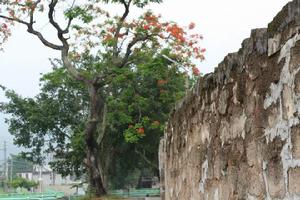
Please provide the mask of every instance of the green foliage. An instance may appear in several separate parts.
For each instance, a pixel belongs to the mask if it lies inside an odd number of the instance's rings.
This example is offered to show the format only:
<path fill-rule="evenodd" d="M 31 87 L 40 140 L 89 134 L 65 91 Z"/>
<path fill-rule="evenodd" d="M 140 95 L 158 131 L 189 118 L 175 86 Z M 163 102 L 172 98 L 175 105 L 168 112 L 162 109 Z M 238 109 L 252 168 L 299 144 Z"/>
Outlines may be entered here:
<path fill-rule="evenodd" d="M 65 16 L 68 18 L 74 19 L 75 18 L 81 19 L 84 23 L 89 23 L 93 20 L 93 16 L 86 11 L 89 11 L 85 9 L 80 7 L 81 6 L 76 6 L 73 8 L 69 9 L 65 12 Z"/>
<path fill-rule="evenodd" d="M 160 137 L 163 135 L 164 125 L 168 118 L 170 112 L 176 101 L 183 97 L 185 90 L 184 86 L 186 75 L 179 70 L 177 66 L 170 65 L 168 61 L 159 55 L 155 55 L 150 50 L 140 55 L 143 59 L 140 64 L 121 74 L 112 81 L 111 88 L 112 96 L 108 97 L 107 102 L 109 110 L 108 115 L 108 132 L 111 137 L 111 142 L 115 148 L 114 163 L 110 169 L 112 188 L 121 188 L 128 184 L 128 177 L 132 177 L 133 169 L 152 169 L 153 175 L 157 175 L 158 157 L 158 149 Z"/>
<path fill-rule="evenodd" d="M 0 89 L 5 90 L 6 88 L 4 86 L 0 85 Z"/>
<path fill-rule="evenodd" d="M 62 52 L 64 65 L 59 61 L 54 61 L 53 71 L 41 77 L 41 92 L 33 98 L 24 98 L 12 91 L 6 90 L 6 95 L 10 102 L 6 104 L 1 104 L 0 109 L 12 117 L 6 120 L 9 124 L 9 131 L 15 136 L 14 143 L 24 147 L 28 150 L 22 153 L 23 157 L 40 164 L 45 160 L 45 155 L 50 154 L 55 158 L 50 164 L 53 169 L 63 175 L 75 174 L 79 176 L 86 172 L 89 166 L 91 178 L 98 163 L 110 174 L 111 187 L 120 187 L 125 184 L 129 184 L 127 179 L 135 170 L 146 169 L 157 174 L 158 159 L 157 155 L 159 140 L 163 133 L 164 125 L 175 102 L 185 94 L 185 79 L 189 78 L 183 71 L 192 67 L 193 75 L 198 76 L 199 72 L 196 66 L 192 65 L 191 58 L 202 60 L 204 49 L 199 48 L 198 41 L 201 35 L 188 33 L 195 25 L 190 25 L 187 31 L 172 22 L 165 22 L 151 12 L 147 12 L 134 21 L 127 18 L 130 5 L 142 8 L 151 3 L 160 3 L 162 0 L 88 0 L 83 2 L 67 1 L 58 1 L 62 7 L 50 3 L 49 21 L 57 29 L 59 39 L 63 43 Z M 6 11 L 12 15 L 12 19 L 33 16 L 33 12 L 37 10 L 43 13 L 43 9 L 35 9 L 35 6 L 47 5 L 46 1 L 37 1 L 37 5 L 27 5 L 20 8 L 18 1 L 8 5 Z M 100 7 L 100 2 L 123 4 L 125 9 L 120 15 L 112 17 Z M 56 12 L 62 12 L 68 20 L 67 28 L 63 31 L 50 14 L 56 7 Z M 96 143 L 91 142 L 85 143 L 86 135 L 91 135 Z M 88 120 L 97 122 L 97 125 L 88 127 Z M 182 63 L 184 70 L 180 69 L 176 62 Z M 56 49 L 61 49 L 56 45 L 49 45 Z M 102 113 L 103 109 L 105 117 L 102 122 Z M 119 185 L 115 178 L 119 178 Z M 97 162 L 84 162 L 92 160 Z M 99 159 L 95 157 L 99 153 Z M 93 163 L 88 166 L 84 164 Z"/>
<path fill-rule="evenodd" d="M 140 123 L 138 123 L 126 129 L 124 132 L 125 141 L 131 143 L 137 143 L 141 138 L 145 136 L 144 134 L 144 130 L 142 124 Z"/>
<path fill-rule="evenodd" d="M 110 84 L 103 91 L 106 97 L 107 109 L 107 116 L 105 144 L 109 150 L 110 159 L 113 160 L 109 168 L 109 173 L 114 175 L 110 177 L 112 189 L 128 183 L 125 179 L 133 170 L 147 168 L 156 170 L 154 166 L 158 166 L 158 160 L 157 155 L 159 140 L 163 133 L 164 125 L 175 102 L 183 96 L 185 92 L 184 84 L 186 76 L 175 66 L 158 54 L 149 49 L 143 53 L 138 54 L 140 58 L 135 66 L 117 71 L 117 76 L 110 80 Z M 58 67 L 61 63 L 57 63 L 52 72 L 44 75 L 41 79 L 41 93 L 34 98 L 23 98 L 11 91 L 5 92 L 10 102 L 4 105 L 3 110 L 13 116 L 8 120 L 10 131 L 15 137 L 15 143 L 32 149 L 22 155 L 35 162 L 42 162 L 44 153 L 52 153 L 56 160 L 50 163 L 52 168 L 63 175 L 75 174 L 79 176 L 87 170 L 83 164 L 85 156 L 84 123 L 88 113 L 88 95 L 84 86 L 70 78 L 64 68 Z M 100 66 L 94 58 L 87 57 L 79 67 L 95 70 L 96 66 Z M 137 151 L 142 153 L 151 163 L 146 162 Z M 116 177 L 119 181 L 114 181 Z"/>
<path fill-rule="evenodd" d="M 34 188 L 38 186 L 40 184 L 37 182 L 33 181 L 22 178 L 20 177 L 18 177 L 9 182 L 8 183 L 9 186 L 15 188 L 24 188 L 28 190 L 31 188 Z"/>
<path fill-rule="evenodd" d="M 151 55 L 151 52 L 147 52 L 148 54 L 143 55 L 144 60 L 140 65 L 128 72 L 124 73 L 113 80 L 112 87 L 114 96 L 111 96 L 108 100 L 108 106 L 115 112 L 110 112 L 109 115 L 112 124 L 116 126 L 122 126 L 123 131 L 126 141 L 132 143 L 136 143 L 142 138 L 152 134 L 161 135 L 164 128 L 164 124 L 168 117 L 168 115 L 175 102 L 183 96 L 185 91 L 184 84 L 185 78 L 184 74 L 180 72 L 178 68 L 174 66 L 170 67 L 168 62 L 163 57 Z"/>
<path fill-rule="evenodd" d="M 11 113 L 13 117 L 8 120 L 10 133 L 14 134 L 14 143 L 20 146 L 27 148 L 27 151 L 22 153 L 23 157 L 35 163 L 42 163 L 46 155 L 49 153 L 53 154 L 57 161 L 51 164 L 63 175 L 74 174 L 79 176 L 84 171 L 81 167 L 85 149 L 83 137 L 84 121 L 86 118 L 86 111 L 88 104 L 87 95 L 82 85 L 72 80 L 66 73 L 64 69 L 60 68 L 43 76 L 41 80 L 44 85 L 40 94 L 33 98 L 24 98 L 11 91 L 6 91 L 6 96 L 10 99 L 10 103 L 2 105 L 1 109 L 7 113 Z"/>

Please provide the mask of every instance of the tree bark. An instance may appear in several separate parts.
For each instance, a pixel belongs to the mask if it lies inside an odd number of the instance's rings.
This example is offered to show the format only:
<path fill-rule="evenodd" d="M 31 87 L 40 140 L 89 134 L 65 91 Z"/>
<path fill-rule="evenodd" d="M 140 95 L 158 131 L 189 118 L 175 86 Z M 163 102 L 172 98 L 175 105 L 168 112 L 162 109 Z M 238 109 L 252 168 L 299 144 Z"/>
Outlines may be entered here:
<path fill-rule="evenodd" d="M 104 113 L 104 105 L 105 107 L 104 101 L 96 86 L 92 85 L 89 85 L 90 105 L 90 114 L 86 125 L 85 134 L 86 146 L 87 144 L 86 151 L 86 162 L 88 169 L 89 180 L 91 188 L 97 197 L 106 194 L 106 190 L 103 181 L 102 169 L 99 160 L 99 156 L 97 155 L 98 149 L 96 138 L 98 126 L 102 121 L 102 117 Z"/>

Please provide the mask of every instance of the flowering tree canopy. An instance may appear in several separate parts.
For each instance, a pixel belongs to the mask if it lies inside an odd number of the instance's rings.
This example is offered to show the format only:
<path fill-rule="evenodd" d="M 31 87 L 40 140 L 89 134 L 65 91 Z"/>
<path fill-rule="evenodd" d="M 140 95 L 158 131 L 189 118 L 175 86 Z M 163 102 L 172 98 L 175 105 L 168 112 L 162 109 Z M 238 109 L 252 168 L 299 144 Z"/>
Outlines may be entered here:
<path fill-rule="evenodd" d="M 160 0 L 142 1 L 128 0 L 130 1 L 120 0 L 111 1 L 105 0 L 89 0 L 76 3 L 76 1 L 60 0 L 47 1 L 47 0 L 5 0 L 0 3 L 0 16 L 3 20 L 0 21 L 0 28 L 2 43 L 7 40 L 11 33 L 11 27 L 17 23 L 20 23 L 26 26 L 29 33 L 33 34 L 39 38 L 43 44 L 50 48 L 62 51 L 67 58 L 72 58 L 72 61 L 78 59 L 83 52 L 100 52 L 107 61 L 113 60 L 112 65 L 119 67 L 123 67 L 133 61 L 129 57 L 137 52 L 146 45 L 157 49 L 158 52 L 167 47 L 172 49 L 172 53 L 184 67 L 191 67 L 197 74 L 196 66 L 192 64 L 191 58 L 202 60 L 205 49 L 199 47 L 199 42 L 203 37 L 198 34 L 193 34 L 192 31 L 195 27 L 195 23 L 191 23 L 186 27 L 181 27 L 174 22 L 166 22 L 162 20 L 160 15 L 155 15 L 149 10 L 137 19 L 132 20 L 128 19 L 129 9 L 132 4 L 142 8 L 150 2 L 160 2 Z M 48 16 L 49 22 L 57 31 L 57 36 L 61 43 L 60 45 L 47 40 L 45 36 L 34 28 L 37 22 L 35 18 L 39 18 L 44 15 Z M 122 16 L 112 16 L 106 11 L 102 9 L 104 3 L 120 3 L 124 5 L 124 12 Z M 80 73 L 76 73 L 72 66 L 67 65 L 73 76 L 81 80 L 85 78 Z M 57 22 L 62 20 L 57 18 L 61 15 L 65 18 L 61 25 Z"/>
<path fill-rule="evenodd" d="M 181 65 L 185 71 L 190 71 L 195 76 L 199 76 L 199 70 L 193 62 L 195 60 L 203 60 L 205 49 L 200 47 L 201 35 L 194 33 L 195 24 L 191 23 L 185 27 L 181 27 L 177 23 L 164 21 L 161 16 L 148 11 L 135 19 L 130 19 L 129 14 L 132 6 L 143 8 L 150 3 L 160 3 L 162 0 L 86 0 L 82 1 L 70 0 L 1 0 L 0 5 L 0 46 L 10 37 L 14 25 L 21 24 L 27 27 L 27 32 L 35 36 L 47 47 L 61 52 L 62 63 L 68 74 L 76 80 L 84 84 L 89 95 L 89 116 L 86 122 L 85 129 L 86 157 L 85 163 L 89 173 L 89 182 L 98 197 L 106 192 L 103 182 L 103 176 L 97 155 L 97 148 L 106 133 L 103 125 L 105 118 L 106 94 L 103 90 L 108 87 L 116 77 L 123 73 L 125 69 L 134 71 L 147 54 L 155 52 L 154 56 L 162 55 Z M 56 32 L 57 41 L 50 41 L 47 34 L 43 33 L 36 28 L 38 23 L 45 23 L 44 18 Z M 124 11 L 119 15 L 113 16 L 102 7 L 109 3 L 122 5 Z M 145 128 L 137 124 L 132 127 L 128 127 L 129 135 L 133 130 L 140 136 L 145 135 Z M 84 61 L 88 58 L 97 59 L 94 63 Z M 156 84 L 164 85 L 164 79 Z M 158 122 L 153 122 L 153 126 L 159 126 Z"/>

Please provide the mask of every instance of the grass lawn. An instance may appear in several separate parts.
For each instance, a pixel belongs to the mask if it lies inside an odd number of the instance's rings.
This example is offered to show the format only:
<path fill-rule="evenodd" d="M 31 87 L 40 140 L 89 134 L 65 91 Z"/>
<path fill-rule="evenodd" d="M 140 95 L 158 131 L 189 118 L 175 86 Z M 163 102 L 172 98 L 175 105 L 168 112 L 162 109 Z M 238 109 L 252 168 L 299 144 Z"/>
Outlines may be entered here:
<path fill-rule="evenodd" d="M 113 196 L 106 196 L 104 197 L 95 198 L 91 198 L 85 197 L 87 198 L 83 198 L 80 200 L 129 200 L 131 199 L 127 199 Z"/>

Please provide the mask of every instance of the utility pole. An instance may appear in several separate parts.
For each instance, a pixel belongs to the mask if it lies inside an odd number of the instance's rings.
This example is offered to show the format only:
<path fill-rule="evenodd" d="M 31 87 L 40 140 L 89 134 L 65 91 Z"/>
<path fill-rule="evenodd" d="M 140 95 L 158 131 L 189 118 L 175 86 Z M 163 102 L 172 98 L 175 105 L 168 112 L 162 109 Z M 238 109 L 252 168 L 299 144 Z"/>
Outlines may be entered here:
<path fill-rule="evenodd" d="M 42 163 L 39 168 L 39 175 L 40 189 L 40 193 L 44 192 L 43 191 L 43 185 L 42 172 Z"/>
<path fill-rule="evenodd" d="M 13 156 L 11 156 L 10 163 L 10 181 L 12 181 L 13 175 Z"/>
<path fill-rule="evenodd" d="M 4 187 L 4 191 L 7 192 L 7 187 L 8 175 L 7 160 L 7 146 L 6 141 L 4 141 L 4 145 L 3 149 L 4 155 L 4 174 L 5 178 Z"/>

